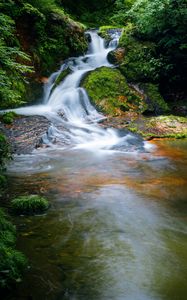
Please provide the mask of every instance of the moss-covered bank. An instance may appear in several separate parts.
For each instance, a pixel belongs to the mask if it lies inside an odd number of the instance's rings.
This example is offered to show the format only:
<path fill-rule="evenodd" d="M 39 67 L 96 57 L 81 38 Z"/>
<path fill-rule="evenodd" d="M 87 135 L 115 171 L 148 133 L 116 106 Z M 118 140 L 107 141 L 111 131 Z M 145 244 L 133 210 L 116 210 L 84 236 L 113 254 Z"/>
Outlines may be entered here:
<path fill-rule="evenodd" d="M 126 111 L 131 110 L 135 110 L 141 112 L 145 110 L 145 103 L 143 100 L 143 96 L 134 89 L 127 84 L 125 77 L 121 74 L 119 70 L 106 67 L 102 67 L 98 69 L 87 74 L 87 75 L 82 82 L 82 85 L 86 90 L 91 100 L 97 107 L 101 111 L 105 114 L 114 116 L 117 115 L 122 115 Z"/>

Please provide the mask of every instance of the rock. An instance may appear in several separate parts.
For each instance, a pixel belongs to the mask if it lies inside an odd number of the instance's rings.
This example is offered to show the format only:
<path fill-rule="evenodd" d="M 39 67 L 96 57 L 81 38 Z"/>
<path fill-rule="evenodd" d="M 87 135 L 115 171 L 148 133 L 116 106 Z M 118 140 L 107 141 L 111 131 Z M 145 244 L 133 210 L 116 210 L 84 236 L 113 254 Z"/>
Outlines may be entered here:
<path fill-rule="evenodd" d="M 69 75 L 72 71 L 71 70 L 68 66 L 67 64 L 67 67 L 59 73 L 59 74 L 56 78 L 52 87 L 51 92 L 50 90 L 50 95 L 51 95 L 57 86 L 63 81 L 65 77 Z"/>
<path fill-rule="evenodd" d="M 122 115 L 125 111 L 131 111 L 142 112 L 145 108 L 144 97 L 139 93 L 128 85 L 125 77 L 121 74 L 119 70 L 105 67 L 101 67 L 91 72 L 89 72 L 83 80 L 81 84 L 87 91 L 89 96 L 98 109 L 104 113 L 110 116 Z"/>
<path fill-rule="evenodd" d="M 91 36 L 88 32 L 87 34 L 86 32 L 85 37 L 88 43 L 92 42 L 91 41 Z"/>
<path fill-rule="evenodd" d="M 124 48 L 120 47 L 122 48 L 117 48 L 116 50 L 109 52 L 107 57 L 108 61 L 112 64 L 119 64 L 123 62 L 125 55 L 125 48 Z"/>
<path fill-rule="evenodd" d="M 11 146 L 12 152 L 12 153 L 17 154 L 28 154 L 32 152 L 41 142 L 42 137 L 48 129 L 50 123 L 45 117 L 41 116 L 19 116 L 19 117 L 15 119 L 11 125 L 6 125 L 1 122 L 0 123 L 0 130 L 7 136 Z"/>

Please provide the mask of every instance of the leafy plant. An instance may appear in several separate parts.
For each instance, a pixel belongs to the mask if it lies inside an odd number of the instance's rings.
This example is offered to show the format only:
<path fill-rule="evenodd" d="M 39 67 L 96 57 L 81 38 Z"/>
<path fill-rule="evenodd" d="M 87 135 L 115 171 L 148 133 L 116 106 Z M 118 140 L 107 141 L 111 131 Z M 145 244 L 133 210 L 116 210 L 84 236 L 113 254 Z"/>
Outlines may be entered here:
<path fill-rule="evenodd" d="M 2 121 L 6 124 L 11 124 L 13 121 L 17 116 L 17 114 L 15 112 L 11 111 L 9 112 L 7 112 L 2 115 Z"/>
<path fill-rule="evenodd" d="M 21 277 L 23 272 L 27 265 L 27 260 L 23 254 L 19 251 L 15 250 L 16 235 L 16 231 L 14 226 L 12 224 L 7 218 L 6 214 L 4 213 L 2 209 L 0 209 L 0 288 L 5 288 L 10 287 L 13 283 L 21 281 Z"/>

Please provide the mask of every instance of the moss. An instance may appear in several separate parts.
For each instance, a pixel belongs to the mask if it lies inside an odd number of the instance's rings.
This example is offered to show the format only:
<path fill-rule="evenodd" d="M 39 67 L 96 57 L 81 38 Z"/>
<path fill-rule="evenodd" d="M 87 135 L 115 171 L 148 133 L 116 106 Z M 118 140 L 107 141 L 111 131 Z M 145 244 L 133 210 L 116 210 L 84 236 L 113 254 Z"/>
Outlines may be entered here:
<path fill-rule="evenodd" d="M 55 81 L 51 90 L 51 95 L 52 93 L 57 86 L 63 81 L 65 77 L 69 75 L 71 72 L 70 68 L 68 66 L 68 68 L 60 72 L 60 73 L 55 80 Z"/>
<path fill-rule="evenodd" d="M 169 110 L 167 103 L 164 100 L 159 91 L 158 85 L 156 85 L 151 83 L 147 83 L 145 84 L 141 84 L 140 86 L 144 91 L 147 97 L 146 96 L 147 111 L 156 113 L 157 114 L 168 112 Z"/>
<path fill-rule="evenodd" d="M 136 91 L 129 87 L 124 76 L 120 72 L 119 70 L 109 68 L 105 67 L 102 67 L 98 69 L 89 73 L 83 80 L 82 85 L 87 91 L 92 101 L 97 107 L 101 112 L 111 115 L 119 115 L 128 110 L 133 111 L 138 111 L 140 112 L 144 110 L 144 103 L 142 97 Z"/>
<path fill-rule="evenodd" d="M 15 112 L 11 111 L 9 112 L 7 112 L 3 114 L 1 118 L 4 123 L 7 124 L 12 124 L 12 123 L 17 116 L 18 116 Z"/>
<path fill-rule="evenodd" d="M 187 118 L 183 117 L 178 117 L 171 115 L 167 116 L 149 117 L 140 116 L 135 120 L 126 125 L 125 128 L 128 128 L 130 131 L 135 132 L 141 135 L 145 138 L 173 138 L 178 139 L 187 138 Z"/>
<path fill-rule="evenodd" d="M 13 211 L 17 214 L 32 215 L 40 213 L 42 213 L 48 209 L 49 208 L 49 204 L 47 200 L 43 197 L 36 195 L 31 195 L 27 196 L 21 196 L 11 201 Z"/>
<path fill-rule="evenodd" d="M 16 236 L 16 232 L 15 228 L 12 223 L 8 220 L 6 214 L 2 211 L 4 210 L 0 209 L 0 288 L 5 288 L 10 287 L 13 283 L 21 281 L 21 277 L 23 272 L 27 265 L 27 260 L 23 254 L 15 249 Z"/>
<path fill-rule="evenodd" d="M 116 26 L 101 26 L 99 29 L 98 34 L 107 41 L 110 41 L 111 39 L 111 35 L 110 37 L 109 30 L 116 28 L 114 27 Z"/>

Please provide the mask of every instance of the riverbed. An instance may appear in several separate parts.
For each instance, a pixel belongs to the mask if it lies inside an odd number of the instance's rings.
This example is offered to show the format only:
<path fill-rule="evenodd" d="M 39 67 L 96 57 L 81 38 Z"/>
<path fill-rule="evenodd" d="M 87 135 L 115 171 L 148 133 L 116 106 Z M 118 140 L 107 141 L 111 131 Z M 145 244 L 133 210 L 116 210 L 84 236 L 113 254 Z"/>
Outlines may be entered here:
<path fill-rule="evenodd" d="M 17 156 L 8 168 L 9 188 L 11 195 L 21 195 L 27 193 L 38 193 L 47 197 L 50 202 L 51 206 L 45 215 L 29 217 L 19 216 L 13 218 L 18 230 L 18 241 L 17 246 L 29 259 L 29 268 L 24 276 L 23 282 L 5 299 L 51 299 L 110 300 L 185 300 L 187 296 L 187 218 L 186 214 L 187 194 L 186 156 L 187 140 L 159 140 L 153 142 L 149 142 L 147 150 L 115 151 L 91 151 L 76 149 L 37 150 L 37 154 Z"/>

